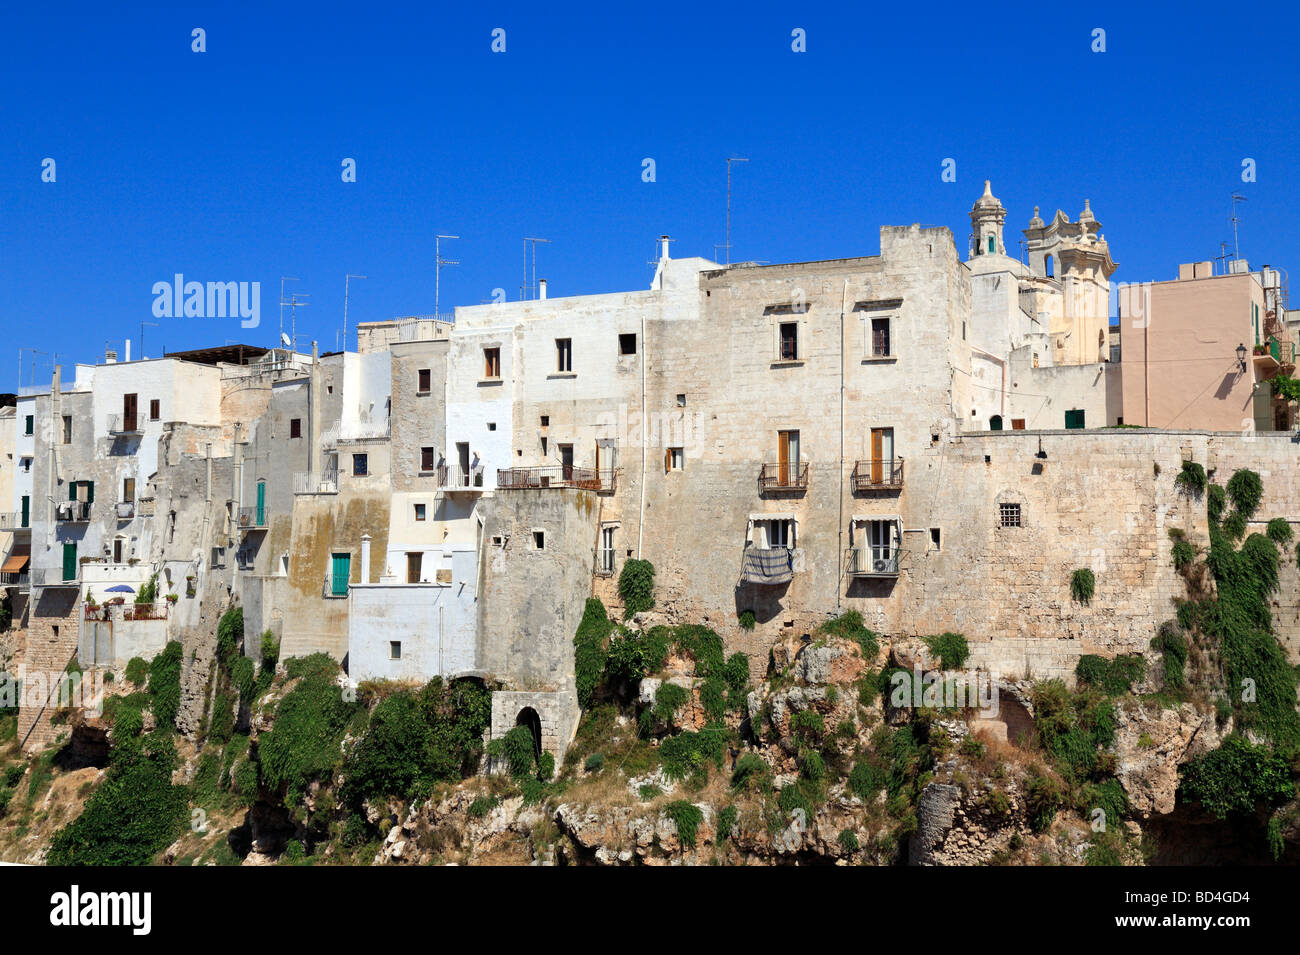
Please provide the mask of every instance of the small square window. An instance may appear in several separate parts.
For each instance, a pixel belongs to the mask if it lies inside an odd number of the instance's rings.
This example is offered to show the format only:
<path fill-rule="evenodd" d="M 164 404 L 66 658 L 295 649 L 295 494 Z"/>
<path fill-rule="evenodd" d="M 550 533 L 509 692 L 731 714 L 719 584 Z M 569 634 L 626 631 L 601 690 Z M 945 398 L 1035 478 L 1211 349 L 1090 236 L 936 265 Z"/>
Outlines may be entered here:
<path fill-rule="evenodd" d="M 786 322 L 779 325 L 779 359 L 785 361 L 793 361 L 799 358 L 798 340 L 798 322 Z"/>
<path fill-rule="evenodd" d="M 423 471 L 432 471 L 435 467 L 434 448 L 430 447 L 421 447 L 420 469 Z"/>
<path fill-rule="evenodd" d="M 389 641 L 390 655 L 390 659 L 395 660 L 400 660 L 402 657 L 402 645 L 401 641 Z"/>
<path fill-rule="evenodd" d="M 532 532 L 534 548 L 538 550 L 542 550 L 545 549 L 545 532 L 540 530 L 536 530 Z"/>
<path fill-rule="evenodd" d="M 289 437 L 292 439 L 301 437 L 301 418 L 294 418 L 290 420 L 290 432 Z"/>
<path fill-rule="evenodd" d="M 665 469 L 667 472 L 684 470 L 684 449 L 680 446 L 666 449 L 665 462 Z"/>
<path fill-rule="evenodd" d="M 418 522 L 422 522 L 426 520 L 426 505 L 423 503 L 416 503 L 414 506 L 414 519 Z"/>
<path fill-rule="evenodd" d="M 487 422 L 487 431 L 496 431 L 497 427 L 496 422 Z"/>
<path fill-rule="evenodd" d="M 621 333 L 619 336 L 619 352 L 620 356 L 631 356 L 637 354 L 637 337 L 635 333 Z"/>
<path fill-rule="evenodd" d="M 1000 519 L 1000 526 L 1005 527 L 1021 527 L 1021 505 L 1018 503 L 1002 503 L 999 505 Z"/>
<path fill-rule="evenodd" d="M 418 385 L 417 394 L 427 394 L 431 392 L 431 369 L 420 369 L 418 372 Z"/>
<path fill-rule="evenodd" d="M 678 407 L 686 407 L 687 403 L 687 395 L 683 393 L 676 396 L 676 403 Z"/>
<path fill-rule="evenodd" d="M 541 415 L 540 418 L 540 427 L 545 428 L 549 426 L 549 422 L 550 420 L 549 415 Z"/>
<path fill-rule="evenodd" d="M 364 453 L 358 453 L 352 455 L 353 463 L 353 476 L 366 476 L 368 473 L 368 455 Z"/>

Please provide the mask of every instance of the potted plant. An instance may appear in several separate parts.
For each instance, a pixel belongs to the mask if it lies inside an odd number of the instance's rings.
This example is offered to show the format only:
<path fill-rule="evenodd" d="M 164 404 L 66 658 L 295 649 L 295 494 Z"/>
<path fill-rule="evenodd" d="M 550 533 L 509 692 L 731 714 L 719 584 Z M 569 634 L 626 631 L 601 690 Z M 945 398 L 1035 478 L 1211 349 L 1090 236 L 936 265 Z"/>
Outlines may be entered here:
<path fill-rule="evenodd" d="M 179 600 L 179 595 L 175 593 L 168 593 L 165 598 L 169 604 L 174 604 Z"/>
<path fill-rule="evenodd" d="M 186 596 L 191 597 L 195 596 L 195 585 L 196 577 L 193 575 L 186 575 Z"/>

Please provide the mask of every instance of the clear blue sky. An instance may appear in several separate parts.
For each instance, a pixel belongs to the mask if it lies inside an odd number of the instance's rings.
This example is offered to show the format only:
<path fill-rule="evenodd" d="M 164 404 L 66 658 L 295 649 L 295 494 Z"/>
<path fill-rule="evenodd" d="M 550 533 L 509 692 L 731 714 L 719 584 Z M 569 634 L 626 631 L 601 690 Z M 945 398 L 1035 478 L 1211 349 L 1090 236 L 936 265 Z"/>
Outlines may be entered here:
<path fill-rule="evenodd" d="M 37 378 L 48 381 L 50 351 L 64 364 L 101 359 L 106 340 L 139 339 L 141 320 L 153 321 L 151 285 L 181 271 L 188 279 L 262 282 L 262 328 L 244 331 L 234 319 L 162 319 L 145 333 L 148 353 L 240 341 L 270 346 L 278 335 L 279 276 L 293 274 L 312 305 L 299 313 L 298 337 L 335 349 L 347 271 L 369 276 L 353 285 L 350 322 L 434 311 L 434 233 L 461 234 L 443 254 L 462 263 L 443 270 L 442 309 L 485 301 L 498 286 L 519 297 L 526 234 L 550 238 L 537 267 L 556 296 L 646 287 L 657 234 L 674 236 L 673 255 L 713 255 L 724 234 L 725 157 L 745 156 L 734 186 L 733 259 L 782 262 L 877 253 L 880 224 L 947 224 L 965 255 L 969 209 L 988 177 L 1007 208 L 1010 251 L 1037 203 L 1046 219 L 1060 206 L 1074 219 L 1089 197 L 1125 281 L 1175 277 L 1177 262 L 1211 258 L 1231 235 L 1229 195 L 1242 191 L 1242 257 L 1300 271 L 1295 7 L 1036 3 L 1015 11 L 991 4 L 684 4 L 434 4 L 7 5 L 0 20 L 0 306 L 8 351 L 0 350 L 0 391 L 18 385 L 18 347 L 38 348 Z M 191 28 L 206 29 L 207 53 L 191 53 Z M 358 182 L 341 182 L 342 158 L 356 158 Z M 1258 182 L 1241 182 L 1242 158 L 1258 161 Z M 957 159 L 957 183 L 940 181 L 943 158 Z M 1107 53 L 1090 52 L 1093 28 L 1106 29 Z M 806 29 L 807 53 L 791 52 L 791 30 Z M 506 29 L 506 53 L 490 52 L 493 28 Z M 57 182 L 41 182 L 43 158 L 57 160 Z M 657 182 L 641 182 L 643 158 L 656 160 Z"/>

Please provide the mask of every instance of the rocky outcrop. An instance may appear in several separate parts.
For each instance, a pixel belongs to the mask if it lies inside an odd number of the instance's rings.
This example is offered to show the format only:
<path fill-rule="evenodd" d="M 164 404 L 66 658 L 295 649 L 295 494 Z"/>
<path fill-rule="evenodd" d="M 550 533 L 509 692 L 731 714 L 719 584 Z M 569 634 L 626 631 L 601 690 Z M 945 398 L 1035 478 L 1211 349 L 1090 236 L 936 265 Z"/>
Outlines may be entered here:
<path fill-rule="evenodd" d="M 1132 809 L 1144 817 L 1173 813 L 1179 778 L 1178 768 L 1186 762 L 1217 747 L 1221 738 L 1214 716 L 1200 712 L 1190 703 L 1184 703 L 1175 708 L 1157 708 L 1139 703 L 1131 707 L 1118 709 L 1115 745 L 1116 763 L 1115 774 L 1126 792 Z"/>

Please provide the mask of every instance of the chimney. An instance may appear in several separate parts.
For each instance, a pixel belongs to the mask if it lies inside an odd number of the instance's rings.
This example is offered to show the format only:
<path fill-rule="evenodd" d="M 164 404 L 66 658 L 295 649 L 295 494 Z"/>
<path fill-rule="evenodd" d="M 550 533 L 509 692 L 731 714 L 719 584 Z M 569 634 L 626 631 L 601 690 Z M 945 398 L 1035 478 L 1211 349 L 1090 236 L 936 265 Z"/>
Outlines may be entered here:
<path fill-rule="evenodd" d="M 547 279 L 539 279 L 538 286 L 538 298 L 543 300 L 547 298 Z"/>
<path fill-rule="evenodd" d="M 118 354 L 117 350 L 112 348 L 106 348 L 104 362 L 106 364 L 113 364 L 117 362 Z"/>
<path fill-rule="evenodd" d="M 361 550 L 360 583 L 370 583 L 370 571 L 371 535 L 364 533 L 361 539 Z"/>
<path fill-rule="evenodd" d="M 125 339 L 124 360 L 126 362 L 131 362 L 131 343 L 130 339 Z"/>
<path fill-rule="evenodd" d="M 669 244 L 671 240 L 668 235 L 662 235 L 659 237 L 661 248 L 661 261 L 666 261 L 670 259 L 669 250 Z"/>

